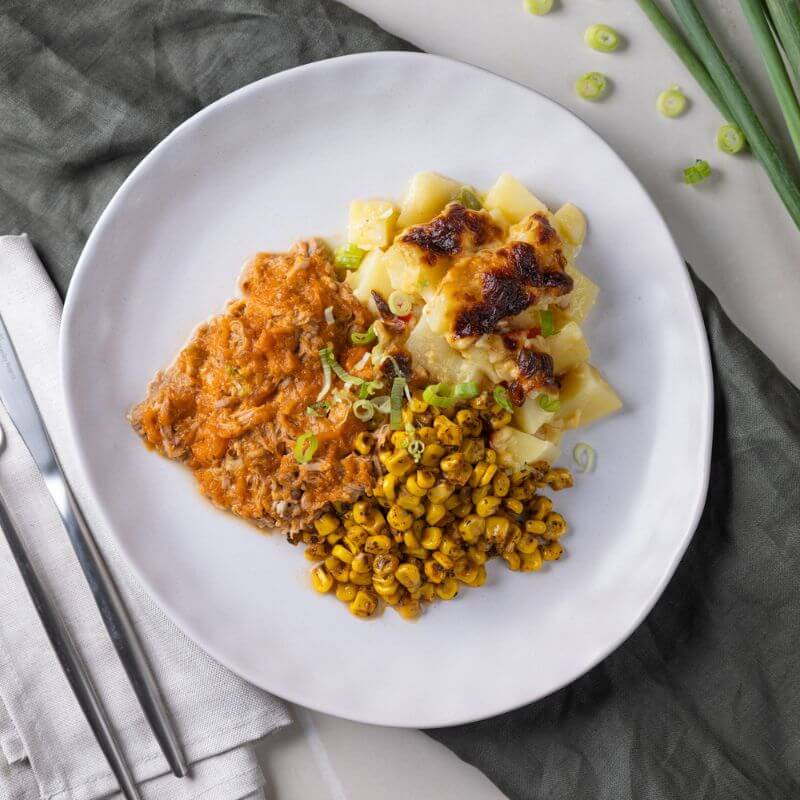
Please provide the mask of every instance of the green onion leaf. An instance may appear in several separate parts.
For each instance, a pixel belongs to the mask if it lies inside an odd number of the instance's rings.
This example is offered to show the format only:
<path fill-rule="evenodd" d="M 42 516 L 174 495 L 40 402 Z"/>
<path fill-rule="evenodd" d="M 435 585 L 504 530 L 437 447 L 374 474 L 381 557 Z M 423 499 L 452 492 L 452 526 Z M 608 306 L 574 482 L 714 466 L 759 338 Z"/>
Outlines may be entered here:
<path fill-rule="evenodd" d="M 796 81 L 800 86 L 800 7 L 792 0 L 766 0 L 772 24 L 786 56 L 786 60 L 793 69 Z"/>
<path fill-rule="evenodd" d="M 710 166 L 707 161 L 699 159 L 694 164 L 688 167 L 683 170 L 684 180 L 685 184 L 694 184 L 699 183 L 705 180 L 711 175 L 712 171 Z"/>
<path fill-rule="evenodd" d="M 416 463 L 419 463 L 425 450 L 425 445 L 420 439 L 414 439 L 408 443 L 407 448 L 408 451 Z"/>
<path fill-rule="evenodd" d="M 746 144 L 746 140 L 741 130 L 738 126 L 731 124 L 725 124 L 719 130 L 717 134 L 716 141 L 717 147 L 723 152 L 727 154 L 736 154 L 743 150 Z"/>
<path fill-rule="evenodd" d="M 402 423 L 401 410 L 403 394 L 406 383 L 405 377 L 395 377 L 392 385 L 390 397 L 390 426 L 392 430 L 402 430 Z"/>
<path fill-rule="evenodd" d="M 552 310 L 547 309 L 545 310 L 540 310 L 539 315 L 541 332 L 542 336 L 546 338 L 554 335 L 555 329 Z"/>
<path fill-rule="evenodd" d="M 324 417 L 330 409 L 330 403 L 326 401 L 320 401 L 306 407 L 306 412 L 309 416 Z"/>
<path fill-rule="evenodd" d="M 493 397 L 495 401 L 500 407 L 509 412 L 513 412 L 514 408 L 509 398 L 507 390 L 503 385 L 495 385 L 493 392 Z"/>
<path fill-rule="evenodd" d="M 601 99 L 606 91 L 608 84 L 606 77 L 602 74 L 598 72 L 589 72 L 580 77 L 575 84 L 575 90 L 580 97 L 587 100 L 594 101 Z"/>
<path fill-rule="evenodd" d="M 298 437 L 295 443 L 294 450 L 294 457 L 298 463 L 309 463 L 312 459 L 318 447 L 319 443 L 317 438 L 312 432 L 305 432 Z"/>
<path fill-rule="evenodd" d="M 323 369 L 325 364 L 344 382 L 352 385 L 359 386 L 365 382 L 364 379 L 351 375 L 344 370 L 334 357 L 332 347 L 328 346 L 320 350 L 319 354 L 323 364 Z"/>
<path fill-rule="evenodd" d="M 686 96 L 675 86 L 671 87 L 671 88 L 660 93 L 657 99 L 657 109 L 664 117 L 673 118 L 680 116 L 686 110 L 687 102 Z"/>
<path fill-rule="evenodd" d="M 477 211 L 482 209 L 482 204 L 475 190 L 471 187 L 463 186 L 456 195 L 455 200 L 467 209 Z"/>
<path fill-rule="evenodd" d="M 464 401 L 472 399 L 478 396 L 479 392 L 479 387 L 475 381 L 470 381 L 456 384 L 454 388 L 453 397 L 455 401 Z"/>
<path fill-rule="evenodd" d="M 525 7 L 528 12 L 533 15 L 547 15 L 552 9 L 554 4 L 554 0 L 525 0 Z"/>
<path fill-rule="evenodd" d="M 320 351 L 320 356 L 323 373 L 323 384 L 321 389 L 316 398 L 317 402 L 321 401 L 328 393 L 332 386 L 332 371 L 329 363 L 322 355 L 322 351 Z"/>
<path fill-rule="evenodd" d="M 367 381 L 362 384 L 359 389 L 359 399 L 364 399 L 368 398 L 376 391 L 383 388 L 383 382 L 379 380 L 375 380 L 373 381 Z"/>
<path fill-rule="evenodd" d="M 382 414 L 389 414 L 391 410 L 390 395 L 382 395 L 371 399 L 371 401 L 376 411 Z"/>
<path fill-rule="evenodd" d="M 450 385 L 445 383 L 429 384 L 423 392 L 423 400 L 430 405 L 440 408 L 446 408 L 452 406 L 455 401 L 454 394 L 454 388 Z"/>
<path fill-rule="evenodd" d="M 581 442 L 575 445 L 573 452 L 573 458 L 580 468 L 577 472 L 581 473 L 593 472 L 596 462 L 596 450 L 586 443 Z"/>
<path fill-rule="evenodd" d="M 614 52 L 619 48 L 620 42 L 619 34 L 610 26 L 603 24 L 594 24 L 587 29 L 584 36 L 585 41 L 588 46 L 598 51 L 608 53 Z"/>
<path fill-rule="evenodd" d="M 365 422 L 370 420 L 374 416 L 375 410 L 373 403 L 365 399 L 357 399 L 352 406 L 352 410 L 355 417 L 361 421 Z"/>
<path fill-rule="evenodd" d="M 413 300 L 408 294 L 396 290 L 391 293 L 388 298 L 388 305 L 391 313 L 398 317 L 406 316 L 411 313 L 413 306 Z"/>
<path fill-rule="evenodd" d="M 367 251 L 360 248 L 354 244 L 347 244 L 336 249 L 334 253 L 334 265 L 339 268 L 352 271 L 358 269 Z"/>
<path fill-rule="evenodd" d="M 373 325 L 370 325 L 368 329 L 363 333 L 356 331 L 352 331 L 350 335 L 351 342 L 356 345 L 365 345 L 377 340 L 377 336 L 374 331 Z"/>
<path fill-rule="evenodd" d="M 556 398 L 552 398 L 546 394 L 539 394 L 537 401 L 539 406 L 546 412 L 557 412 L 560 408 L 560 401 Z"/>

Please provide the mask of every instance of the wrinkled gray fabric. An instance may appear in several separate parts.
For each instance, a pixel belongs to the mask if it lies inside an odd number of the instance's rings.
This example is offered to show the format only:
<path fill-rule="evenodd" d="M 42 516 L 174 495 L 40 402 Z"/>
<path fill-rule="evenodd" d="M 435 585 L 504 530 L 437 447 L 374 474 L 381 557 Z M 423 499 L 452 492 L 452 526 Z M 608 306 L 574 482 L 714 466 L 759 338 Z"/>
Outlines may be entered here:
<path fill-rule="evenodd" d="M 800 790 L 800 393 L 730 321 L 711 292 L 699 280 L 694 280 L 711 344 L 716 388 L 714 440 L 709 496 L 698 530 L 672 581 L 650 615 L 622 647 L 582 678 L 539 702 L 490 720 L 429 733 L 487 774 L 510 798 L 556 800 L 642 798 L 649 800 L 742 800 L 799 798 Z"/>
<path fill-rule="evenodd" d="M 700 528 L 673 580 L 650 616 L 623 646 L 590 673 L 554 695 L 518 711 L 480 723 L 428 732 L 486 773 L 510 798 L 691 800 L 800 797 L 800 424 L 800 394 L 728 320 L 710 291 L 697 282 L 715 363 L 716 415 L 711 491 Z M 48 2 L 0 3 L 0 226 L 5 232 L 28 231 L 63 293 L 86 235 L 121 181 L 158 140 L 195 111 L 247 82 L 308 61 L 364 50 L 412 48 L 336 2 L 321 0 L 105 0 Z"/>

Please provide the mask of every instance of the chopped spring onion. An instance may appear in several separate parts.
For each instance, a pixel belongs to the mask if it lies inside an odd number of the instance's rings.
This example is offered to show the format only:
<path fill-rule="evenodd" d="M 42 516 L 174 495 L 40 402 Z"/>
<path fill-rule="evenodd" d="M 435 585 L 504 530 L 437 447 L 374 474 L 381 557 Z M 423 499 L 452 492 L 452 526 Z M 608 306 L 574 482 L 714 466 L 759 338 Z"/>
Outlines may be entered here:
<path fill-rule="evenodd" d="M 371 402 L 376 411 L 382 414 L 389 414 L 391 410 L 390 395 L 382 395 L 371 399 Z"/>
<path fill-rule="evenodd" d="M 393 381 L 390 397 L 390 427 L 394 430 L 402 430 L 401 408 L 404 389 L 406 385 L 406 380 L 402 377 L 395 377 Z"/>
<path fill-rule="evenodd" d="M 793 69 L 796 80 L 800 84 L 800 7 L 789 0 L 765 0 L 768 8 L 772 25 L 780 42 L 789 64 Z"/>
<path fill-rule="evenodd" d="M 359 386 L 364 383 L 364 379 L 348 374 L 339 364 L 334 357 L 332 347 L 329 346 L 320 350 L 319 354 L 322 361 L 323 365 L 327 364 L 328 366 L 343 382 L 354 385 Z"/>
<path fill-rule="evenodd" d="M 320 351 L 320 356 L 323 372 L 323 385 L 316 399 L 318 402 L 323 400 L 330 390 L 332 385 L 332 371 L 330 365 L 326 359 L 322 357 L 322 351 Z"/>
<path fill-rule="evenodd" d="M 560 401 L 556 398 L 552 398 L 546 394 L 539 394 L 537 402 L 541 409 L 547 412 L 557 412 L 560 408 Z"/>
<path fill-rule="evenodd" d="M 664 116 L 670 118 L 674 118 L 683 114 L 687 106 L 687 99 L 677 86 L 673 86 L 668 89 L 660 93 L 657 99 L 657 110 Z"/>
<path fill-rule="evenodd" d="M 459 191 L 455 197 L 455 201 L 459 203 L 469 210 L 481 210 L 482 206 L 481 201 L 473 188 L 468 186 L 463 186 Z"/>
<path fill-rule="evenodd" d="M 331 325 L 335 324 L 335 319 L 332 306 L 329 306 L 324 309 L 324 317 L 327 324 Z"/>
<path fill-rule="evenodd" d="M 694 164 L 688 167 L 683 170 L 684 182 L 687 184 L 692 184 L 699 183 L 705 180 L 711 175 L 712 171 L 710 166 L 706 160 L 697 159 Z"/>
<path fill-rule="evenodd" d="M 362 333 L 357 331 L 352 331 L 350 335 L 351 342 L 356 345 L 365 345 L 377 340 L 377 336 L 372 325 L 370 325 L 366 332 Z"/>
<path fill-rule="evenodd" d="M 575 89 L 577 93 L 581 98 L 592 101 L 598 100 L 605 94 L 608 84 L 606 77 L 602 74 L 598 72 L 589 72 L 580 77 L 575 84 Z"/>
<path fill-rule="evenodd" d="M 533 15 L 547 15 L 552 9 L 554 4 L 554 0 L 525 0 L 525 7 L 528 12 Z"/>
<path fill-rule="evenodd" d="M 717 147 L 723 152 L 727 154 L 737 154 L 746 146 L 746 140 L 741 130 L 738 126 L 731 124 L 725 124 L 719 130 L 717 134 L 716 141 Z"/>
<path fill-rule="evenodd" d="M 307 463 L 311 461 L 318 447 L 319 442 L 316 436 L 310 432 L 305 432 L 298 437 L 295 443 L 294 450 L 294 457 L 298 463 Z"/>
<path fill-rule="evenodd" d="M 620 37 L 616 30 L 609 26 L 604 24 L 594 24 L 587 29 L 584 36 L 585 41 L 588 46 L 598 51 L 608 53 L 616 51 L 620 45 Z"/>
<path fill-rule="evenodd" d="M 320 401 L 306 407 L 306 413 L 310 416 L 316 416 L 320 417 L 325 416 L 330 409 L 331 406 L 329 402 L 325 401 Z"/>
<path fill-rule="evenodd" d="M 454 404 L 454 389 L 450 384 L 442 383 L 428 385 L 423 392 L 423 400 L 430 405 L 440 408 L 445 408 Z"/>
<path fill-rule="evenodd" d="M 359 370 L 364 368 L 370 360 L 370 352 L 365 352 L 359 360 L 354 366 L 354 369 Z"/>
<path fill-rule="evenodd" d="M 370 420 L 374 416 L 375 410 L 373 403 L 365 399 L 360 399 L 353 402 L 352 409 L 354 415 L 358 420 L 366 422 Z"/>
<path fill-rule="evenodd" d="M 514 409 L 509 397 L 506 387 L 500 385 L 494 386 L 493 397 L 496 403 L 504 410 L 512 413 Z"/>
<path fill-rule="evenodd" d="M 380 364 L 387 360 L 391 362 L 396 376 L 403 377 L 405 376 L 397 361 L 395 357 L 388 354 L 381 357 Z"/>
<path fill-rule="evenodd" d="M 408 451 L 416 463 L 419 463 L 425 449 L 425 445 L 420 439 L 414 439 L 408 443 L 407 448 Z"/>
<path fill-rule="evenodd" d="M 392 314 L 402 317 L 411 313 L 413 306 L 413 300 L 409 295 L 399 291 L 393 291 L 388 298 L 388 305 Z"/>
<path fill-rule="evenodd" d="M 580 468 L 576 471 L 580 473 L 587 473 L 593 471 L 596 463 L 596 450 L 586 443 L 581 442 L 575 445 L 573 452 L 573 458 Z"/>
<path fill-rule="evenodd" d="M 359 399 L 367 399 L 376 391 L 383 388 L 383 382 L 379 380 L 367 381 L 360 386 L 359 391 Z"/>
<path fill-rule="evenodd" d="M 351 243 L 338 248 L 334 251 L 334 263 L 336 267 L 351 271 L 358 269 L 366 253 L 367 252 L 356 245 Z"/>
<path fill-rule="evenodd" d="M 453 397 L 455 401 L 463 401 L 472 399 L 478 396 L 479 392 L 479 387 L 475 381 L 464 382 L 456 384 L 454 388 Z"/>
<path fill-rule="evenodd" d="M 548 309 L 546 310 L 540 310 L 539 313 L 540 325 L 542 336 L 546 338 L 554 335 L 555 329 L 552 311 Z"/>

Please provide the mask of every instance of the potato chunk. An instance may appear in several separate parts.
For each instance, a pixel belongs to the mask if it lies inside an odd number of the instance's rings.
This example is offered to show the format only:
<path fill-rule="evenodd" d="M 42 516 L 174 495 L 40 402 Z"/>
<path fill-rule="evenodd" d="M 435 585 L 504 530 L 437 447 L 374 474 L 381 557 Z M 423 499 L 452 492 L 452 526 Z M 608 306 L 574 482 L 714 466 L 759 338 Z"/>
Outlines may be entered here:
<path fill-rule="evenodd" d="M 432 331 L 428 324 L 427 316 L 424 312 L 409 336 L 406 346 L 412 357 L 414 365 L 425 369 L 435 382 L 441 382 L 453 384 L 470 381 L 479 381 L 481 376 L 479 368 L 474 364 L 466 360 L 455 350 L 451 348 L 443 336 Z"/>
<path fill-rule="evenodd" d="M 411 225 L 428 222 L 448 204 L 459 190 L 460 185 L 455 181 L 432 172 L 422 172 L 414 175 L 401 204 L 400 214 L 397 223 L 399 230 Z"/>
<path fill-rule="evenodd" d="M 367 253 L 358 269 L 347 273 L 346 282 L 351 286 L 354 295 L 362 304 L 366 305 L 373 313 L 377 314 L 377 309 L 371 294 L 373 290 L 379 292 L 383 298 L 387 298 L 393 289 L 386 263 L 386 254 L 378 248 Z"/>
<path fill-rule="evenodd" d="M 545 461 L 550 464 L 554 463 L 560 455 L 560 449 L 557 443 L 540 438 L 508 426 L 494 432 L 491 436 L 492 447 L 498 452 L 498 459 L 501 466 L 508 467 L 517 470 L 529 464 L 539 461 Z"/>
<path fill-rule="evenodd" d="M 564 205 L 555 212 L 554 217 L 557 229 L 560 235 L 566 242 L 574 247 L 580 247 L 583 243 L 586 234 L 587 224 L 586 219 L 582 211 L 573 204 L 569 203 Z"/>
<path fill-rule="evenodd" d="M 547 348 L 554 361 L 554 373 L 558 375 L 563 374 L 579 364 L 588 361 L 591 354 L 590 349 L 579 325 L 574 322 L 569 322 L 559 331 L 546 339 Z"/>
<path fill-rule="evenodd" d="M 568 297 L 568 307 L 569 313 L 573 320 L 579 323 L 583 322 L 588 316 L 596 301 L 599 293 L 599 287 L 573 264 L 569 262 L 566 271 L 573 281 L 573 288 Z"/>
<path fill-rule="evenodd" d="M 548 212 L 547 207 L 515 178 L 509 173 L 503 173 L 486 195 L 484 206 L 490 210 L 499 209 L 510 223 L 517 223 L 525 217 L 535 212 Z"/>
<path fill-rule="evenodd" d="M 366 250 L 388 247 L 394 236 L 395 224 L 398 214 L 398 209 L 393 203 L 382 200 L 356 200 L 351 202 L 349 214 L 348 241 Z"/>
<path fill-rule="evenodd" d="M 622 409 L 622 402 L 614 390 L 602 376 L 599 371 L 588 363 L 584 363 L 577 366 L 565 375 L 561 382 L 561 390 L 559 395 L 560 405 L 557 417 L 565 419 L 579 412 L 578 426 L 584 426 Z"/>
<path fill-rule="evenodd" d="M 526 433 L 533 435 L 545 424 L 551 421 L 555 413 L 546 411 L 539 405 L 538 396 L 529 396 L 521 407 L 516 408 L 514 413 L 513 422 L 514 427 Z"/>

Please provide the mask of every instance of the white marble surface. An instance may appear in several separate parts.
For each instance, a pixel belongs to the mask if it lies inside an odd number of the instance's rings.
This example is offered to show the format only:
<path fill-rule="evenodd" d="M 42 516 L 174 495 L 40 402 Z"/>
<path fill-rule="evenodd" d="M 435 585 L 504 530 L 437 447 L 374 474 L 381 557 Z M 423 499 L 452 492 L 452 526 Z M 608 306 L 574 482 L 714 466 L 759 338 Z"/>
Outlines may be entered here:
<path fill-rule="evenodd" d="M 545 18 L 524 14 L 521 0 L 346 0 L 347 4 L 427 51 L 470 62 L 534 88 L 570 108 L 600 133 L 636 172 L 663 213 L 684 255 L 717 294 L 732 317 L 797 385 L 800 381 L 800 237 L 762 170 L 751 156 L 728 157 L 715 150 L 714 137 L 722 119 L 632 0 L 557 0 L 558 9 Z M 260 755 L 274 800 L 394 800 L 436 797 L 440 800 L 495 800 L 504 796 L 475 770 L 420 732 L 363 726 L 298 709 L 299 725 L 260 746 Z M 767 80 L 737 3 L 732 0 L 702 0 L 711 21 L 765 115 L 786 145 L 776 104 L 771 101 Z M 609 55 L 589 51 L 581 39 L 586 26 L 596 22 L 610 23 L 627 37 L 625 50 Z M 613 81 L 613 92 L 605 102 L 592 105 L 574 96 L 573 79 L 590 69 L 605 72 Z M 655 111 L 656 94 L 673 83 L 679 84 L 693 102 L 685 118 L 666 121 Z M 683 185 L 680 170 L 697 158 L 708 158 L 716 176 L 698 188 Z M 624 248 L 625 232 L 620 231 L 620 246 Z"/>

